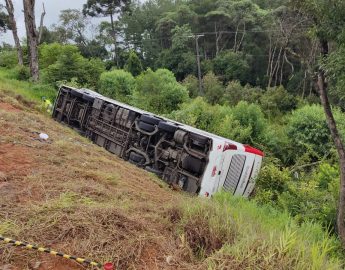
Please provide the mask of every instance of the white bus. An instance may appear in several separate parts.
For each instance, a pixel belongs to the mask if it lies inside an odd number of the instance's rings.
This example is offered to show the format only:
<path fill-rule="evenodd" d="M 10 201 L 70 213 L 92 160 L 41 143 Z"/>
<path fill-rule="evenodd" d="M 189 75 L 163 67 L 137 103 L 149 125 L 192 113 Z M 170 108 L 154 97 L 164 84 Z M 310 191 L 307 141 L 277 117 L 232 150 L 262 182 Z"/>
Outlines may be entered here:
<path fill-rule="evenodd" d="M 254 188 L 264 154 L 259 150 L 246 145 L 167 119 L 108 98 L 88 89 L 78 89 L 67 86 L 61 86 L 53 109 L 53 118 L 75 129 L 98 145 L 105 148 L 112 153 L 136 165 L 156 174 L 171 186 L 192 193 L 208 197 L 219 191 L 224 190 L 233 194 L 246 197 L 250 195 Z"/>

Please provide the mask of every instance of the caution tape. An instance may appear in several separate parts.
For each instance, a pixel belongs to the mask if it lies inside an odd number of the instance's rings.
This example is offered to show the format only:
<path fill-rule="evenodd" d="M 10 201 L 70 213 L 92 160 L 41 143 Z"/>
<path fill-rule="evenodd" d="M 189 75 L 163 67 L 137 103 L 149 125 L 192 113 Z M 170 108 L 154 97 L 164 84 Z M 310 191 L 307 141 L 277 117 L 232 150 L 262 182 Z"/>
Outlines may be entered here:
<path fill-rule="evenodd" d="M 13 244 L 14 246 L 23 247 L 29 249 L 35 250 L 56 256 L 63 257 L 63 258 L 75 261 L 81 264 L 84 264 L 100 268 L 103 266 L 102 264 L 89 260 L 69 255 L 59 252 L 46 248 L 41 247 L 23 242 L 14 240 L 9 238 L 6 238 L 0 235 L 0 241 L 2 241 L 8 244 Z"/>

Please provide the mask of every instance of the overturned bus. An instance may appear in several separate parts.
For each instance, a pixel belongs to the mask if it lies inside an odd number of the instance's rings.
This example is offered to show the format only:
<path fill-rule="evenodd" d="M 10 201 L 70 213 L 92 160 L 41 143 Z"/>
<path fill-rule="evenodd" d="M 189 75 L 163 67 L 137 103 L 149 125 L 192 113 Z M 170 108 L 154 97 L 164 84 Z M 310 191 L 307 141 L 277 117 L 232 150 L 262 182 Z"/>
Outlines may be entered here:
<path fill-rule="evenodd" d="M 224 190 L 233 194 L 248 197 L 255 187 L 255 180 L 259 172 L 264 154 L 259 150 L 246 145 L 164 118 L 108 98 L 88 89 L 78 89 L 67 86 L 61 86 L 54 106 L 53 115 L 54 119 L 69 126 L 110 152 L 157 175 L 170 185 L 188 192 L 208 197 L 220 190 Z"/>

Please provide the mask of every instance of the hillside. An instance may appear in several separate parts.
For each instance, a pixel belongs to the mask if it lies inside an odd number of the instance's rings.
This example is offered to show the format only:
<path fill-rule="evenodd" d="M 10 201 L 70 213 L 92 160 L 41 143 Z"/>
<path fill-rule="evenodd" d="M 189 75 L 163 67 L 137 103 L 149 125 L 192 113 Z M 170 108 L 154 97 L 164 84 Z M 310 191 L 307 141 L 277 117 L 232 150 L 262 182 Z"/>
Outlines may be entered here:
<path fill-rule="evenodd" d="M 212 200 L 193 198 L 170 189 L 154 176 L 112 155 L 91 143 L 73 131 L 55 122 L 48 116 L 37 111 L 37 102 L 29 101 L 16 94 L 19 88 L 10 87 L 11 83 L 6 84 L 10 91 L 2 91 L 5 85 L 2 81 L 0 98 L 0 234 L 20 240 L 56 249 L 72 255 L 89 258 L 101 262 L 113 261 L 120 269 L 327 269 L 341 269 L 339 243 L 323 231 L 319 225 L 307 224 L 298 225 L 288 215 L 266 207 L 258 207 L 255 203 L 221 194 Z M 72 262 L 42 254 L 0 244 L 0 269 L 86 269 Z M 49 135 L 49 141 L 40 141 L 37 136 L 41 131 Z"/>

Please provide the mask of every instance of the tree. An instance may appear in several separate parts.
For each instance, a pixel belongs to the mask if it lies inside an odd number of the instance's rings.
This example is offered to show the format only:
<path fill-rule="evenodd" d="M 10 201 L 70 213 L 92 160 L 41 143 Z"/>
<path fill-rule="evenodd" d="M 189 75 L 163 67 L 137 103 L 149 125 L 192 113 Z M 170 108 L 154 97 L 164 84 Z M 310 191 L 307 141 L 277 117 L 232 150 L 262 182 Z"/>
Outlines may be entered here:
<path fill-rule="evenodd" d="M 80 45 L 86 45 L 87 41 L 85 36 L 88 24 L 91 23 L 83 16 L 82 12 L 77 9 L 67 9 L 61 11 L 59 17 L 59 24 L 54 27 L 56 32 L 60 35 L 60 40 L 66 43 L 72 41 Z"/>
<path fill-rule="evenodd" d="M 2 10 L 3 6 L 1 4 L 0 7 L 0 35 L 2 31 L 3 32 L 6 32 L 8 28 L 8 15 L 4 12 Z"/>
<path fill-rule="evenodd" d="M 140 60 L 136 53 L 133 51 L 131 51 L 128 58 L 127 63 L 126 61 L 125 69 L 129 72 L 134 76 L 136 76 L 140 75 L 143 70 L 143 68 Z"/>
<path fill-rule="evenodd" d="M 149 69 L 136 78 L 137 82 L 137 88 L 134 94 L 134 105 L 146 110 L 149 111 L 160 114 L 164 114 L 168 113 L 179 108 L 177 107 L 188 99 L 188 93 L 186 88 L 176 81 L 174 74 L 170 71 L 165 69 L 159 69 L 155 72 Z"/>
<path fill-rule="evenodd" d="M 23 0 L 24 8 L 24 14 L 26 29 L 29 52 L 30 71 L 33 81 L 38 81 L 39 79 L 39 74 L 38 51 L 38 39 L 39 35 L 36 28 L 35 17 L 35 0 Z"/>
<path fill-rule="evenodd" d="M 128 11 L 131 0 L 88 0 L 86 4 L 84 4 L 83 9 L 83 14 L 93 17 L 110 17 L 113 41 L 114 48 L 115 54 L 115 59 L 118 66 L 117 47 L 117 36 L 115 23 L 115 19 L 116 15 L 119 15 L 126 11 Z"/>
<path fill-rule="evenodd" d="M 217 76 L 212 72 L 210 72 L 204 76 L 203 80 L 204 92 L 206 100 L 212 105 L 220 103 L 222 99 L 224 94 L 224 90 L 225 90 L 221 82 Z"/>
<path fill-rule="evenodd" d="M 332 41 L 341 45 L 345 43 L 343 35 L 343 30 L 345 26 L 345 2 L 341 0 L 324 1 L 320 0 L 316 1 L 312 0 L 305 0 L 301 1 L 293 0 L 292 2 L 296 8 L 300 10 L 309 17 L 313 23 L 313 27 L 320 46 L 321 57 L 323 61 L 327 61 L 329 54 L 329 43 Z M 326 71 L 322 65 L 319 64 L 317 80 L 317 85 L 320 95 L 321 102 L 325 113 L 328 126 L 339 156 L 340 174 L 340 189 L 338 206 L 337 225 L 338 233 L 343 246 L 345 249 L 345 150 L 343 142 L 338 130 L 337 125 L 332 110 L 328 95 L 328 84 Z"/>
<path fill-rule="evenodd" d="M 105 95 L 108 97 L 113 98 L 121 102 L 130 103 L 132 96 L 136 86 L 136 82 L 132 74 L 123 70 L 112 70 L 114 71 L 106 72 L 102 73 L 100 79 L 100 93 Z"/>
<path fill-rule="evenodd" d="M 18 59 L 18 63 L 21 67 L 23 64 L 23 52 L 19 39 L 17 30 L 17 26 L 14 14 L 14 9 L 12 0 L 5 0 L 6 8 L 6 9 L 8 13 L 8 18 L 9 26 L 12 32 L 15 44 L 17 51 Z"/>
<path fill-rule="evenodd" d="M 240 52 L 235 52 L 231 50 L 227 51 L 222 51 L 214 60 L 214 71 L 216 75 L 221 76 L 224 82 L 227 82 L 233 80 L 238 80 L 243 83 L 247 82 L 248 75 L 250 70 L 249 67 L 248 58 L 244 54 Z"/>

